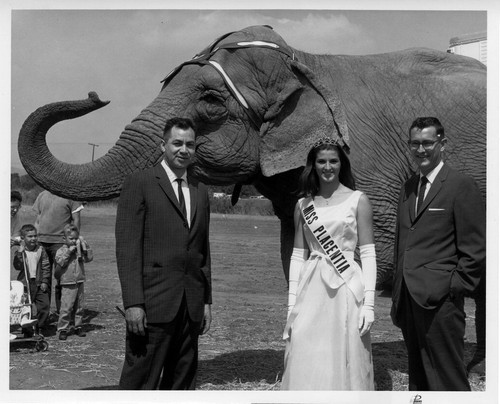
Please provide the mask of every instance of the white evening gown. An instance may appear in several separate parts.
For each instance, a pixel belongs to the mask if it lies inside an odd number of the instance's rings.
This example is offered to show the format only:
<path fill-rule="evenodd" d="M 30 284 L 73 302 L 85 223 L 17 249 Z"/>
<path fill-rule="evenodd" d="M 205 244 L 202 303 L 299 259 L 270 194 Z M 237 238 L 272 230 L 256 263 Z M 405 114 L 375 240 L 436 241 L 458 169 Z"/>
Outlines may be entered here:
<path fill-rule="evenodd" d="M 285 360 L 285 369 L 282 381 L 282 390 L 374 390 L 374 385 L 370 333 L 360 337 L 358 323 L 362 302 L 358 303 L 352 293 L 326 256 L 308 226 L 304 223 L 304 233 L 311 253 L 301 272 L 295 309 L 297 316 L 287 323 L 284 338 L 289 335 L 286 341 Z M 327 228 L 337 244 L 348 258 L 353 258 L 357 242 L 357 230 L 356 213 L 361 192 L 355 191 L 343 202 L 335 206 L 316 207 L 321 223 Z M 298 202 L 307 203 L 310 198 Z M 356 263 L 356 271 L 361 271 Z"/>

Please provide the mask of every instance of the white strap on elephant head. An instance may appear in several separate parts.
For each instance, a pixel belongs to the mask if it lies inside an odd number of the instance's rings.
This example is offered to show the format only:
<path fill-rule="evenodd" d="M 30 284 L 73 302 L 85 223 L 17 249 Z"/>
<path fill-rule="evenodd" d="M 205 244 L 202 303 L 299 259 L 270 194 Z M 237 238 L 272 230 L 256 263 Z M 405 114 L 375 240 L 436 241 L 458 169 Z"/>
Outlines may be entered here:
<path fill-rule="evenodd" d="M 237 88 L 224 69 L 219 63 L 209 59 L 217 52 L 222 49 L 259 48 L 266 48 L 281 52 L 295 61 L 296 59 L 294 52 L 284 48 L 277 44 L 265 41 L 241 41 L 223 44 L 219 46 L 216 46 L 221 40 L 234 32 L 231 32 L 219 38 L 212 44 L 200 53 L 196 55 L 190 60 L 183 63 L 174 69 L 162 80 L 163 84 L 162 90 L 175 75 L 181 70 L 183 66 L 190 64 L 208 65 L 214 67 L 221 76 L 227 87 L 243 108 L 256 128 L 259 129 L 263 122 L 259 116 L 250 106 L 242 94 Z"/>
<path fill-rule="evenodd" d="M 220 64 L 214 61 L 209 61 L 210 64 L 216 68 L 223 77 L 224 80 L 229 87 L 235 95 L 237 99 L 242 106 L 247 109 L 249 108 L 248 104 L 243 96 L 238 90 L 224 70 Z"/>

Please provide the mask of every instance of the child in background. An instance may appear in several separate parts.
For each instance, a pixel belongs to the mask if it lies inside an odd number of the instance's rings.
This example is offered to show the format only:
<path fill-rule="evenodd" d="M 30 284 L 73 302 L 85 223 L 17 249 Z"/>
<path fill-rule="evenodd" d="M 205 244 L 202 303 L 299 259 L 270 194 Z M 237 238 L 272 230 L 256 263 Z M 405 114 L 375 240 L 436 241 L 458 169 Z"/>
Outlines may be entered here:
<path fill-rule="evenodd" d="M 79 229 L 73 224 L 67 224 L 64 228 L 64 245 L 57 250 L 55 258 L 55 277 L 61 286 L 61 305 L 58 323 L 59 340 L 66 340 L 70 329 L 70 324 L 73 319 L 75 327 L 75 334 L 83 338 L 86 334 L 82 331 L 82 320 L 84 296 L 84 285 L 85 279 L 84 262 L 88 262 L 92 261 L 93 257 L 92 251 L 87 243 L 83 238 L 79 236 Z"/>
<path fill-rule="evenodd" d="M 13 262 L 14 268 L 19 271 L 18 280 L 22 282 L 29 289 L 31 302 L 35 304 L 37 324 L 36 329 L 37 333 L 46 327 L 49 314 L 49 304 L 50 283 L 52 275 L 48 256 L 43 247 L 38 244 L 38 237 L 36 228 L 32 224 L 27 224 L 22 226 L 20 231 L 21 237 L 19 248 L 15 255 Z M 33 335 L 33 331 L 27 322 L 23 321 L 21 324 L 25 337 L 29 337 Z M 26 279 L 25 268 L 28 275 L 28 279 Z"/>

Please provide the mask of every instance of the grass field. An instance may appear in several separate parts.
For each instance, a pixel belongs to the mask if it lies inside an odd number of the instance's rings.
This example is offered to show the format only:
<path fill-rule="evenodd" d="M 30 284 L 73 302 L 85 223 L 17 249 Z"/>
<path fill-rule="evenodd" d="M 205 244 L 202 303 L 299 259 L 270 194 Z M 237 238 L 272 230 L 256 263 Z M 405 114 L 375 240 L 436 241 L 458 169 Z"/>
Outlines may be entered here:
<path fill-rule="evenodd" d="M 211 223 L 212 270 L 213 282 L 213 320 L 210 333 L 200 339 L 200 364 L 197 390 L 279 390 L 283 366 L 284 343 L 281 338 L 286 314 L 286 287 L 279 255 L 279 221 L 274 217 L 213 215 Z M 86 265 L 87 279 L 85 287 L 85 327 L 88 337 L 82 338 L 71 336 L 64 342 L 57 340 L 54 329 L 48 336 L 49 348 L 47 352 L 36 352 L 31 345 L 23 343 L 11 344 L 9 384 L 11 390 L 33 390 L 116 389 L 124 357 L 124 342 L 125 328 L 123 319 L 114 306 L 122 304 L 115 257 L 114 242 L 115 208 L 111 206 L 87 207 L 82 214 L 82 234 L 94 248 L 94 261 Z M 390 318 L 390 297 L 379 292 L 376 301 L 376 322 L 372 329 L 372 336 L 376 390 L 401 391 L 407 390 L 406 352 L 400 331 L 392 325 Z M 466 361 L 472 356 L 475 341 L 473 301 L 467 299 Z M 473 390 L 481 391 L 485 389 L 485 381 L 471 378 Z"/>

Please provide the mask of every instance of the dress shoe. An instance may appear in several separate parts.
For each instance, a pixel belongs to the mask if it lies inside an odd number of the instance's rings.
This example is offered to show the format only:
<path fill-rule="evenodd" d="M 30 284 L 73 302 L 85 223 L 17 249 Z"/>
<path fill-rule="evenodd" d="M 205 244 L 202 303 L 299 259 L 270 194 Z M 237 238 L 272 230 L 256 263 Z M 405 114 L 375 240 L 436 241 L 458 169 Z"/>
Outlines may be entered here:
<path fill-rule="evenodd" d="M 61 332 L 60 330 L 59 336 L 59 340 L 65 341 L 66 340 L 67 340 L 68 335 L 67 331 L 63 330 Z"/>
<path fill-rule="evenodd" d="M 474 357 L 471 361 L 467 366 L 467 370 L 468 374 L 476 374 L 480 376 L 480 377 L 484 377 L 486 372 L 485 361 L 484 356 L 482 357 Z"/>

